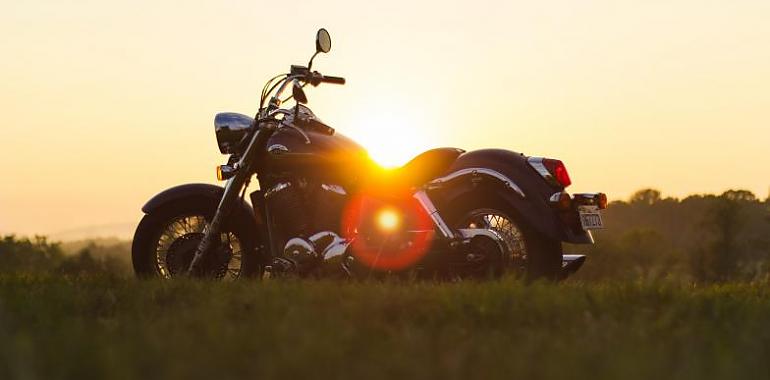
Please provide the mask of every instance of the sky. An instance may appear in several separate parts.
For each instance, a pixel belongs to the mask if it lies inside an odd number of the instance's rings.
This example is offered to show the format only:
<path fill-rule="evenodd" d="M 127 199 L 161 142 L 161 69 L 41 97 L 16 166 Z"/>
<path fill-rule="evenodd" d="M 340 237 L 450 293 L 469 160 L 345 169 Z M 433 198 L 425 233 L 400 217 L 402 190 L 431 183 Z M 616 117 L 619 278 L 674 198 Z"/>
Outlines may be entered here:
<path fill-rule="evenodd" d="M 0 108 L 3 122 L 0 149 L 3 177 L 0 189 L 0 233 L 51 234 L 91 226 L 136 224 L 142 215 L 139 207 L 152 195 L 170 186 L 190 182 L 215 182 L 215 166 L 227 160 L 217 150 L 212 121 L 217 112 L 255 113 L 262 83 L 271 76 L 287 71 L 290 64 L 305 64 L 313 51 L 315 30 L 325 26 L 332 35 L 332 52 L 315 59 L 316 70 L 348 78 L 347 86 L 323 86 L 308 90 L 309 106 L 326 122 L 369 148 L 373 156 L 393 165 L 426 149 L 445 145 L 471 150 L 493 147 L 564 160 L 573 180 L 572 192 L 604 191 L 613 199 L 624 199 L 640 188 L 654 187 L 671 196 L 720 192 L 733 188 L 749 189 L 764 199 L 770 187 L 770 1 L 609 0 L 495 1 L 305 1 L 275 2 L 223 0 L 212 2 L 125 0 L 28 0 L 24 2 L 0 0 Z"/>

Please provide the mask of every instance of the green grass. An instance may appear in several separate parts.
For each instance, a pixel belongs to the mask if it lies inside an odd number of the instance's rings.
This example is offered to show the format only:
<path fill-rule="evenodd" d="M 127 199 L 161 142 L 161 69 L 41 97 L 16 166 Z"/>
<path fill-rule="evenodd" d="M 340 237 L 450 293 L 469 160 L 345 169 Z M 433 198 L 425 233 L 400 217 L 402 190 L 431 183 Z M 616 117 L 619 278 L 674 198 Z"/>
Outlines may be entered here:
<path fill-rule="evenodd" d="M 437 379 L 494 378 L 517 379 L 653 379 L 770 378 L 770 294 L 765 283 L 703 287 L 627 284 L 586 285 L 573 283 L 525 285 L 514 281 L 457 284 L 307 281 L 246 282 L 227 284 L 193 281 L 167 282 L 108 279 L 25 278 L 12 276 L 0 278 L 0 378 L 144 378 L 433 378 Z"/>

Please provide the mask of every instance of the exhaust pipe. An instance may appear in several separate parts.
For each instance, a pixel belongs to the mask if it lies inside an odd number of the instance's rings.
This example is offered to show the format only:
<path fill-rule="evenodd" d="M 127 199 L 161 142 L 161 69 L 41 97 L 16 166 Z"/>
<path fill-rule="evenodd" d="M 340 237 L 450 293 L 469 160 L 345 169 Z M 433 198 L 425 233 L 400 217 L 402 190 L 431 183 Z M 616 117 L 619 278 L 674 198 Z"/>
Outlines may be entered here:
<path fill-rule="evenodd" d="M 562 279 L 565 279 L 571 275 L 577 272 L 582 266 L 586 260 L 586 256 L 584 255 L 564 254 L 562 257 L 562 262 L 561 275 Z"/>

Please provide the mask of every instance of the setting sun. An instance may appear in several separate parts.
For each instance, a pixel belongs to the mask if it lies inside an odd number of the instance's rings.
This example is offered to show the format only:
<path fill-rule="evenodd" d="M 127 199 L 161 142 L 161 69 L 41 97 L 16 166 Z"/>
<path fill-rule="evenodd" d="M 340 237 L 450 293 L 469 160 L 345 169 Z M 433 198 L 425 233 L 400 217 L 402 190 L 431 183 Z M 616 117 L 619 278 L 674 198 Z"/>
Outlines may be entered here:
<path fill-rule="evenodd" d="M 425 126 L 424 117 L 418 113 L 420 107 L 382 99 L 381 103 L 376 101 L 369 109 L 363 108 L 361 114 L 356 116 L 352 122 L 352 128 L 345 130 L 347 134 L 363 146 L 373 160 L 384 168 L 394 168 L 405 164 L 417 155 L 433 146 L 430 139 L 425 136 Z M 398 113 L 386 110 L 399 110 Z"/>

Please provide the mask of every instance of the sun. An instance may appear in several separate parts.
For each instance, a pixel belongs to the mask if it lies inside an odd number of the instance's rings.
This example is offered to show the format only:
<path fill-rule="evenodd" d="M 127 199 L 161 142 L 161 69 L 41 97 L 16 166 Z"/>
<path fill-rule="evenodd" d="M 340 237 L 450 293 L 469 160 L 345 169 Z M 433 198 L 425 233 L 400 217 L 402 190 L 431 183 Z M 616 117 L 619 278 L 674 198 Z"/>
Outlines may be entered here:
<path fill-rule="evenodd" d="M 399 115 L 388 114 L 390 115 L 368 115 L 357 123 L 349 134 L 354 140 L 363 146 L 374 161 L 384 168 L 395 168 L 403 165 L 420 153 L 430 148 L 429 142 L 424 136 L 424 132 L 413 119 Z"/>

